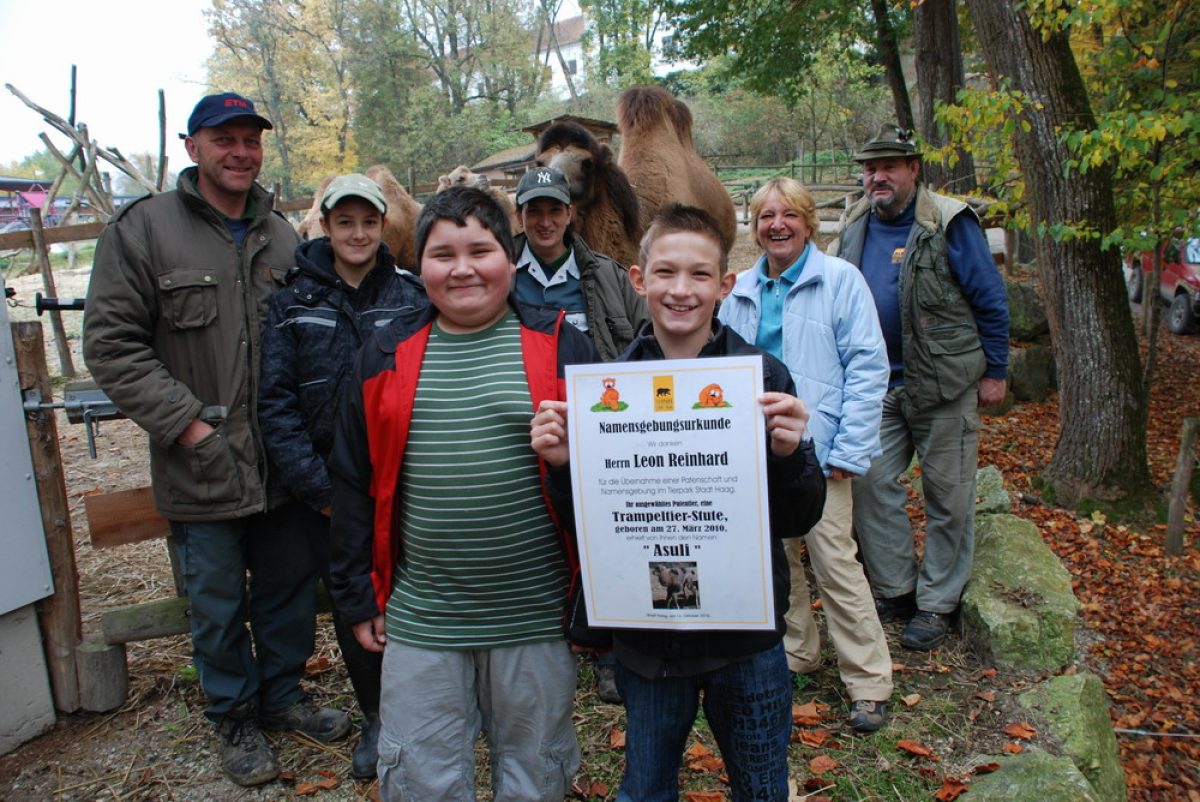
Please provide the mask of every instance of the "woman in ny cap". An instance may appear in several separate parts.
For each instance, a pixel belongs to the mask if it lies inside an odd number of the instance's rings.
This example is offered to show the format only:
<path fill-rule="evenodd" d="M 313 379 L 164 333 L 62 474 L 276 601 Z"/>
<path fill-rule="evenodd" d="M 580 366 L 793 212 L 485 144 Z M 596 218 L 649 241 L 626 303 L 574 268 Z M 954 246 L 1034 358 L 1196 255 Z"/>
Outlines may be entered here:
<path fill-rule="evenodd" d="M 327 462 L 332 446 L 335 408 L 356 354 L 365 339 L 396 316 L 424 307 L 427 303 L 421 279 L 406 271 L 398 270 L 393 257 L 381 240 L 387 203 L 380 186 L 362 174 L 335 177 L 321 198 L 321 225 L 325 236 L 299 244 L 287 286 L 273 297 L 263 340 L 262 375 L 259 415 L 262 437 L 274 472 L 286 489 L 309 508 L 304 531 L 324 582 L 328 588 L 330 559 L 329 522 L 332 488 Z M 379 719 L 381 655 L 365 651 L 335 608 L 333 615 L 336 635 L 364 720 L 361 737 L 354 751 L 351 772 L 358 779 L 375 776 Z"/>
<path fill-rule="evenodd" d="M 619 356 L 648 318 L 644 302 L 631 288 L 626 269 L 609 257 L 592 251 L 573 228 L 574 212 L 568 182 L 563 173 L 551 167 L 535 167 L 523 176 L 517 188 L 516 201 L 523 232 L 514 239 L 518 256 L 515 286 L 516 296 L 524 302 L 566 310 L 568 322 L 589 335 L 604 361 L 610 361 Z"/>

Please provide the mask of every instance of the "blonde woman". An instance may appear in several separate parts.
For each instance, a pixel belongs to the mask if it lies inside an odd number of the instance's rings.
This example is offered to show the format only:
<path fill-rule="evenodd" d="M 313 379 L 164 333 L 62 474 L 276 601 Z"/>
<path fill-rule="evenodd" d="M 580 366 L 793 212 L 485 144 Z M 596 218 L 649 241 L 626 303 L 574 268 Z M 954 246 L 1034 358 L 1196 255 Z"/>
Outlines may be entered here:
<path fill-rule="evenodd" d="M 719 319 L 749 341 L 785 362 L 810 413 L 809 430 L 828 482 L 824 516 L 805 538 L 843 682 L 852 702 L 849 725 L 860 732 L 873 732 L 884 725 L 892 686 L 890 653 L 852 537 L 851 477 L 865 475 L 872 459 L 880 454 L 879 425 L 889 374 L 887 354 L 872 296 L 859 270 L 848 262 L 822 253 L 812 241 L 818 226 L 813 196 L 797 180 L 776 177 L 760 188 L 751 201 L 752 229 L 763 253 L 752 268 L 740 274 L 732 292 L 720 308 Z M 799 539 L 786 540 L 792 585 L 784 644 L 792 672 L 809 673 L 819 667 L 819 635 L 811 610 Z"/>

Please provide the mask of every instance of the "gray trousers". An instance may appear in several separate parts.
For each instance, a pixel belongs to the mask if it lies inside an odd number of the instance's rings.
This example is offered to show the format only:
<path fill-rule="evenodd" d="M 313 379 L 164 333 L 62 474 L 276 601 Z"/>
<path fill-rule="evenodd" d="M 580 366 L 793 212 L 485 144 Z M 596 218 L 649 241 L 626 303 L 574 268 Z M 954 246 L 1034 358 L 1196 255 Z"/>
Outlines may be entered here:
<path fill-rule="evenodd" d="M 476 801 L 474 747 L 480 731 L 486 734 L 490 751 L 494 802 L 560 802 L 567 796 L 581 757 L 572 718 L 576 677 L 576 661 L 564 639 L 554 641 L 470 651 L 422 649 L 389 640 L 384 650 L 378 772 L 382 802 L 472 802 Z"/>
<path fill-rule="evenodd" d="M 874 596 L 891 598 L 915 591 L 918 609 L 945 614 L 955 610 L 971 570 L 974 548 L 975 477 L 978 455 L 977 389 L 974 385 L 958 399 L 914 414 L 903 401 L 902 387 L 889 390 L 884 400 L 880 433 L 883 452 L 863 477 L 853 479 L 854 523 Z M 926 517 L 924 557 L 919 569 L 915 560 L 913 533 L 905 508 L 906 492 L 898 479 L 910 465 L 914 452 L 919 456 Z"/>

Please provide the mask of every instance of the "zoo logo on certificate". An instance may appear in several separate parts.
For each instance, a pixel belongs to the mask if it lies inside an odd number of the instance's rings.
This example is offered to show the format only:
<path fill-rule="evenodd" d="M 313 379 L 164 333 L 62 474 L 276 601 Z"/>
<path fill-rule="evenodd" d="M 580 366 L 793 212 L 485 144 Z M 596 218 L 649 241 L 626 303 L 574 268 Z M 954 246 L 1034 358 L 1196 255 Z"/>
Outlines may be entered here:
<path fill-rule="evenodd" d="M 767 449 L 763 416 L 757 397 L 763 392 L 762 359 L 751 356 L 567 366 L 566 371 L 571 476 L 584 595 L 592 627 L 749 630 L 774 628 L 766 469 Z"/>

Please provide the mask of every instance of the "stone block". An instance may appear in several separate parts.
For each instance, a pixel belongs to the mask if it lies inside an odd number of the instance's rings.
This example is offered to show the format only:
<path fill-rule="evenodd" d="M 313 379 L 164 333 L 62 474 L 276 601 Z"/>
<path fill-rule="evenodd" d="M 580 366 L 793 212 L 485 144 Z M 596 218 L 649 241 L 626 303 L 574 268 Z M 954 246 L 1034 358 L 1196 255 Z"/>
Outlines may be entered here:
<path fill-rule="evenodd" d="M 1004 485 L 1004 478 L 999 469 L 994 466 L 984 466 L 976 471 L 975 498 L 975 515 L 1007 513 L 1011 511 L 1012 505 L 1011 499 Z"/>
<path fill-rule="evenodd" d="M 1071 802 L 1113 802 L 1099 795 L 1069 757 L 1056 757 L 1040 750 L 1031 749 L 1019 755 L 996 758 L 1001 768 L 995 772 L 975 777 L 965 797 L 978 802 Z"/>
<path fill-rule="evenodd" d="M 1108 701 L 1101 680 L 1094 675 L 1085 673 L 1055 677 L 1020 695 L 1017 699 L 1021 705 L 1035 712 L 1048 725 L 1050 730 L 1063 744 L 1064 751 L 1093 787 L 1099 799 L 1123 802 L 1127 799 L 1124 773 L 1121 766 L 1119 750 L 1110 719 Z"/>
<path fill-rule="evenodd" d="M 1049 333 L 1049 327 L 1044 304 L 1036 287 L 1031 284 L 1012 281 L 1005 281 L 1008 296 L 1010 319 L 1010 337 L 1015 340 L 1029 342 Z"/>
<path fill-rule="evenodd" d="M 962 599 L 962 619 L 968 638 L 999 667 L 1028 675 L 1056 674 L 1074 655 L 1075 622 L 1078 604 L 1071 587 L 1069 574 L 1051 550 L 1047 547 L 1033 524 L 1012 515 L 980 515 L 976 520 L 976 547 L 971 575 Z"/>
<path fill-rule="evenodd" d="M 1025 348 L 1011 348 L 1009 354 L 1009 385 L 1015 399 L 1019 401 L 1044 401 L 1053 389 L 1057 387 L 1057 365 L 1051 348 L 1036 344 Z"/>

